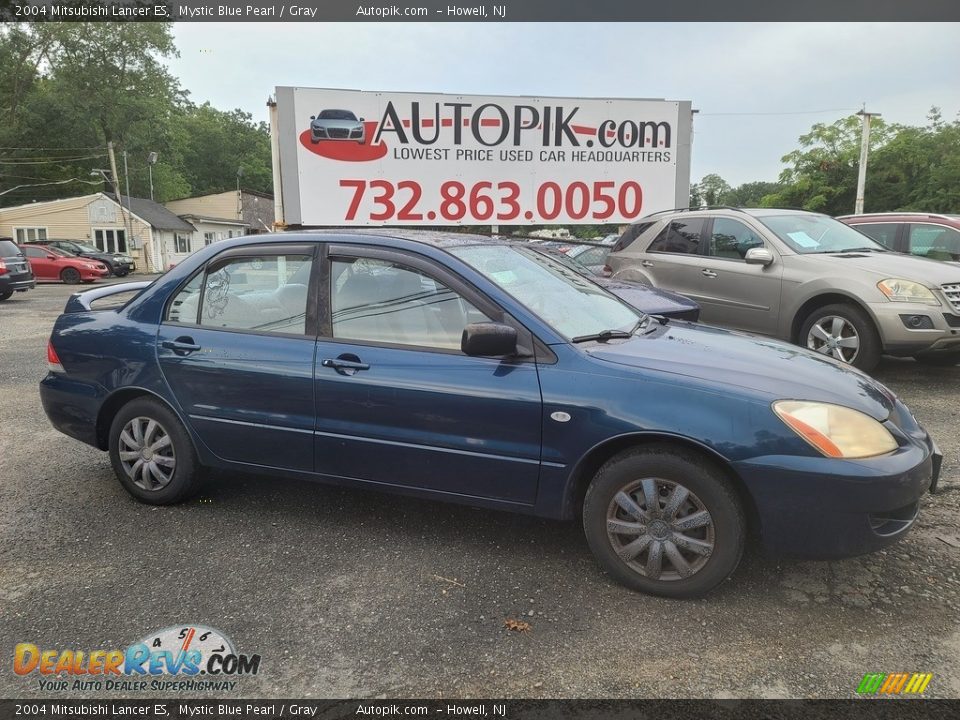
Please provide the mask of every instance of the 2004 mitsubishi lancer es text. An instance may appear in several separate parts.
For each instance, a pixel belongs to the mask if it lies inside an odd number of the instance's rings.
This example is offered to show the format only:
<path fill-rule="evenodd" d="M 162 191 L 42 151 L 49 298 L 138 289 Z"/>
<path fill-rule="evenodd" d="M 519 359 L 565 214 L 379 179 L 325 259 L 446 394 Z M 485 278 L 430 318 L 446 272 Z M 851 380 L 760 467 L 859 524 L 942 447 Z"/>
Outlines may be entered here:
<path fill-rule="evenodd" d="M 551 257 L 519 245 L 469 235 L 391 232 L 291 233 L 231 239 L 206 247 L 151 284 L 124 284 L 73 295 L 55 325 L 48 349 L 50 371 L 40 384 L 43 406 L 56 429 L 108 452 L 122 486 L 143 503 L 166 504 L 182 500 L 196 488 L 202 468 L 213 467 L 378 489 L 556 518 L 581 518 L 588 543 L 605 571 L 630 588 L 670 597 L 694 597 L 708 591 L 734 572 L 748 536 L 757 535 L 770 552 L 827 558 L 870 552 L 901 538 L 916 519 L 920 497 L 936 482 L 941 456 L 929 436 L 892 392 L 859 371 L 795 346 L 706 326 L 644 315 Z M 140 292 L 119 309 L 92 309 L 96 300 L 124 290 Z"/>

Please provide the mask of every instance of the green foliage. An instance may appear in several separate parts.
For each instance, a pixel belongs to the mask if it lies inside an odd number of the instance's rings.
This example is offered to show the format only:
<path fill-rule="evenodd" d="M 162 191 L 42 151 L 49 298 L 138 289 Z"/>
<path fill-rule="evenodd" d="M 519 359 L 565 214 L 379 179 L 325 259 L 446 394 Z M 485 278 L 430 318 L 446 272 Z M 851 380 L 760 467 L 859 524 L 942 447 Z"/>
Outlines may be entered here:
<path fill-rule="evenodd" d="M 42 23 L 30 26 L 0 25 L 0 192 L 19 186 L 77 178 L 68 184 L 25 187 L 0 195 L 0 206 L 76 195 L 106 189 L 94 169 L 109 169 L 105 146 L 112 140 L 116 149 L 121 192 L 125 190 L 123 155 L 126 151 L 131 195 L 149 197 L 148 153 L 157 152 L 159 159 L 153 170 L 155 197 L 158 201 L 236 188 L 238 168 L 243 168 L 242 187 L 267 192 L 272 190 L 269 134 L 266 126 L 240 111 L 220 112 L 208 104 L 193 105 L 163 62 L 177 54 L 170 23 Z"/>

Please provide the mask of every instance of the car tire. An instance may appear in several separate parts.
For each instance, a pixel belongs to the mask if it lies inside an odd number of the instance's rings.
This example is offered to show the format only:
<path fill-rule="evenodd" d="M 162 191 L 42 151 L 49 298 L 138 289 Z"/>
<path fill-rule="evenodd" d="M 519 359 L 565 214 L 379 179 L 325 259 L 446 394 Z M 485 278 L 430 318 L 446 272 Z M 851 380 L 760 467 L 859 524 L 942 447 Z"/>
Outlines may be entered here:
<path fill-rule="evenodd" d="M 917 355 L 913 358 L 919 363 L 932 366 L 951 367 L 960 364 L 960 352 L 942 352 L 940 353 L 934 353 Z"/>
<path fill-rule="evenodd" d="M 66 284 L 78 284 L 81 280 L 81 274 L 77 269 L 70 267 L 63 269 L 60 274 L 60 279 Z"/>
<path fill-rule="evenodd" d="M 587 542 L 596 558 L 609 575 L 629 588 L 652 595 L 681 599 L 701 597 L 729 577 L 739 564 L 745 544 L 746 521 L 743 509 L 728 479 L 711 463 L 666 445 L 658 445 L 632 449 L 616 455 L 602 466 L 588 487 L 583 506 L 583 523 Z M 650 514 L 648 497 L 659 506 Z"/>
<path fill-rule="evenodd" d="M 811 313 L 804 322 L 800 331 L 798 344 L 811 350 L 853 366 L 865 372 L 871 371 L 879 362 L 882 349 L 881 341 L 875 325 L 868 315 L 858 307 L 848 304 L 834 304 L 819 308 Z M 835 340 L 850 342 L 852 338 L 857 344 L 856 351 L 851 355 L 851 347 L 839 346 L 832 349 L 825 335 Z M 820 334 L 814 329 L 820 327 Z M 835 328 L 840 335 L 833 333 Z"/>
<path fill-rule="evenodd" d="M 129 273 L 129 271 L 125 269 L 119 269 L 115 270 L 110 270 L 110 274 L 120 278 L 126 277 Z"/>
<path fill-rule="evenodd" d="M 8 299 L 13 295 L 13 291 L 11 290 L 9 291 L 0 292 L 0 301 L 3 301 Z"/>
<path fill-rule="evenodd" d="M 114 418 L 109 431 L 109 454 L 114 471 L 121 484 L 133 497 L 147 504 L 162 505 L 177 503 L 189 497 L 198 488 L 200 465 L 192 441 L 176 414 L 160 401 L 149 397 L 140 397 L 123 406 Z"/>

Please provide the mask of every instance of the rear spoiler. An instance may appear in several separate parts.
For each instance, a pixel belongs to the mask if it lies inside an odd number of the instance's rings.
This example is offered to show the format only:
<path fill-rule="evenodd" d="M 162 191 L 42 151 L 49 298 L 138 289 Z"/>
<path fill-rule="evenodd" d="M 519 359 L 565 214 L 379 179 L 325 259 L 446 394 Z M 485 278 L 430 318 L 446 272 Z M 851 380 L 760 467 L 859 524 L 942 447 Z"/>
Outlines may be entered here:
<path fill-rule="evenodd" d="M 65 305 L 64 314 L 90 311 L 92 303 L 103 298 L 118 294 L 139 291 L 151 285 L 154 281 L 137 281 L 110 285 L 78 293 L 72 294 Z"/>

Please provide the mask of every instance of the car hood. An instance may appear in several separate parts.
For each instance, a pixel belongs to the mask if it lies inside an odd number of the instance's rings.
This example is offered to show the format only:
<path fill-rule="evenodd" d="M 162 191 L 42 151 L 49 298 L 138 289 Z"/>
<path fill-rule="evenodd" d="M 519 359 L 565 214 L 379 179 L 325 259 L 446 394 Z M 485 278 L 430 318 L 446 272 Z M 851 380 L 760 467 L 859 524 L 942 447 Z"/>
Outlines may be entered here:
<path fill-rule="evenodd" d="M 637 335 L 624 342 L 597 343 L 584 348 L 591 357 L 607 362 L 687 376 L 708 382 L 744 388 L 767 395 L 771 399 L 793 399 L 829 402 L 857 409 L 879 420 L 887 419 L 894 407 L 895 397 L 886 388 L 859 371 L 802 348 L 775 340 L 757 337 L 709 326 L 684 323 L 667 323 L 644 335 Z"/>
<path fill-rule="evenodd" d="M 699 305 L 694 301 L 682 295 L 654 287 L 641 283 L 597 277 L 592 277 L 595 282 L 635 307 L 649 314 L 660 314 L 698 309 Z"/>
<path fill-rule="evenodd" d="M 807 259 L 813 259 L 819 264 L 832 270 L 847 273 L 857 270 L 869 272 L 877 276 L 878 280 L 888 278 L 899 278 L 922 283 L 931 286 L 960 283 L 960 268 L 955 264 L 893 252 L 879 253 L 850 252 L 833 254 L 808 254 L 798 256 Z"/>

